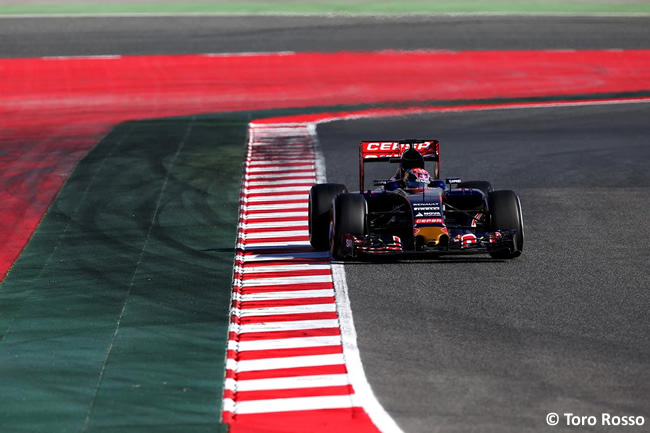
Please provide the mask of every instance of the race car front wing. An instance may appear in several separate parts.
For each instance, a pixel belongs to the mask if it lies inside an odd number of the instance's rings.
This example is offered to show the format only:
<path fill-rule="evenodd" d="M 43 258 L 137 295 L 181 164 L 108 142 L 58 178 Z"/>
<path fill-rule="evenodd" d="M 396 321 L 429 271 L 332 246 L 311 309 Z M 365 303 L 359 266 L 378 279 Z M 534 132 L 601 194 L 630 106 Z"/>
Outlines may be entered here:
<path fill-rule="evenodd" d="M 345 240 L 346 255 L 350 257 L 357 257 L 361 255 L 387 255 L 408 253 L 444 255 L 459 254 L 477 254 L 493 252 L 507 249 L 511 251 L 516 251 L 515 237 L 518 230 L 500 230 L 495 232 L 475 233 L 462 233 L 454 234 L 446 241 L 434 246 L 422 245 L 417 248 L 405 248 L 400 237 L 388 235 L 376 235 L 372 234 L 361 237 L 347 234 Z"/>

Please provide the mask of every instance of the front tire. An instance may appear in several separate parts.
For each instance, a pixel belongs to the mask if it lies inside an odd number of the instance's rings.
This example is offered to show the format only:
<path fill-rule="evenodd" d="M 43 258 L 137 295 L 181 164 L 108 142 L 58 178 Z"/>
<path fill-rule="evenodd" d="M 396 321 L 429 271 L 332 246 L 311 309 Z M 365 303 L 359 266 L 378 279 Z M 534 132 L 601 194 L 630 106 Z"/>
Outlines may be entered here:
<path fill-rule="evenodd" d="M 309 198 L 308 217 L 309 239 L 313 248 L 317 250 L 327 250 L 329 247 L 329 235 L 330 213 L 333 200 L 338 194 L 347 192 L 346 186 L 342 184 L 331 184 L 315 184 L 310 190 Z"/>
<path fill-rule="evenodd" d="M 519 197 L 513 191 L 507 190 L 503 190 L 488 193 L 488 205 L 490 213 L 491 223 L 491 228 L 493 231 L 502 230 L 517 230 L 514 240 L 514 250 L 502 250 L 489 253 L 491 257 L 499 259 L 512 259 L 520 256 L 523 250 L 524 232 L 523 219 Z"/>
<path fill-rule="evenodd" d="M 365 198 L 359 194 L 347 194 L 339 194 L 334 200 L 331 213 L 330 232 L 330 252 L 332 257 L 336 260 L 344 260 L 349 254 L 351 246 L 345 244 L 345 235 L 352 235 L 360 237 L 364 236 L 367 231 L 367 204 Z"/>

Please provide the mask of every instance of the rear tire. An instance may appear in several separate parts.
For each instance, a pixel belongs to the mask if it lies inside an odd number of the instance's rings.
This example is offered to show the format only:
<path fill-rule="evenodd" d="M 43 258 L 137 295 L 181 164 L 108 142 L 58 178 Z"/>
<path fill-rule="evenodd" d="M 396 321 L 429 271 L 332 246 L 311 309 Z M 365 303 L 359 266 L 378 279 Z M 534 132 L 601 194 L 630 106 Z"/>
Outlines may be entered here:
<path fill-rule="evenodd" d="M 310 242 L 313 248 L 317 250 L 327 250 L 329 247 L 329 236 L 330 214 L 333 200 L 338 194 L 347 192 L 346 186 L 342 184 L 319 184 L 312 186 L 309 196 L 308 218 L 309 238 Z"/>
<path fill-rule="evenodd" d="M 515 251 L 505 250 L 497 251 L 489 253 L 491 257 L 499 259 L 512 259 L 520 256 L 523 250 L 524 234 L 523 219 L 519 197 L 512 191 L 506 190 L 501 191 L 493 191 L 488 194 L 488 205 L 490 213 L 491 223 L 491 228 L 493 231 L 500 230 L 518 230 L 514 240 L 515 246 Z"/>
<path fill-rule="evenodd" d="M 336 260 L 343 260 L 347 257 L 349 249 L 345 244 L 345 235 L 349 234 L 361 237 L 366 234 L 367 222 L 367 204 L 364 197 L 360 194 L 348 194 L 339 194 L 334 200 L 331 213 L 330 238 L 330 252 L 332 257 Z"/>
<path fill-rule="evenodd" d="M 467 182 L 462 182 L 456 185 L 459 188 L 467 188 L 478 189 L 482 191 L 487 197 L 489 193 L 494 191 L 492 186 L 490 182 L 486 181 L 465 181 Z"/>

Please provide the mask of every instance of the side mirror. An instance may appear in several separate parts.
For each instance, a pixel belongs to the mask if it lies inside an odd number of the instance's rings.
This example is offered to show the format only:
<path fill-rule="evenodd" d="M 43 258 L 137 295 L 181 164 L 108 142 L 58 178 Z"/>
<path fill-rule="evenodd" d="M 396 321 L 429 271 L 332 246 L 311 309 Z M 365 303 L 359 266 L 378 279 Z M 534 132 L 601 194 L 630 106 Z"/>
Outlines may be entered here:
<path fill-rule="evenodd" d="M 460 178 L 447 178 L 446 181 L 447 184 L 452 185 L 458 184 L 462 182 L 462 179 Z"/>

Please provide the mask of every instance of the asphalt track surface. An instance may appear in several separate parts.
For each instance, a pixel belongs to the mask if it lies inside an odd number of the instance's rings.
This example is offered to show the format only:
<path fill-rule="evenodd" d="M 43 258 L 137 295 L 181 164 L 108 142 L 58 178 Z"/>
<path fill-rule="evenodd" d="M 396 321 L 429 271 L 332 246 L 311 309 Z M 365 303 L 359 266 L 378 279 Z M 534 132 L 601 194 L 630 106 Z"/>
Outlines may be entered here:
<path fill-rule="evenodd" d="M 357 187 L 357 142 L 362 139 L 413 137 L 438 138 L 442 144 L 443 176 L 459 176 L 467 180 L 491 180 L 496 189 L 513 189 L 521 196 L 527 238 L 523 256 L 513 261 L 495 261 L 488 258 L 451 258 L 444 260 L 409 260 L 376 264 L 360 262 L 346 265 L 346 272 L 362 358 L 369 380 L 384 407 L 407 432 L 464 431 L 546 431 L 545 415 L 550 412 L 586 414 L 617 413 L 648 415 L 650 384 L 647 310 L 650 303 L 650 284 L 647 277 L 650 230 L 646 224 L 650 178 L 647 171 L 650 104 L 599 107 L 530 109 L 426 115 L 396 119 L 364 120 L 327 124 L 318 128 L 329 180 Z M 383 168 L 390 176 L 392 167 Z"/>
<path fill-rule="evenodd" d="M 512 262 L 471 259 L 347 265 L 346 271 L 361 353 L 369 380 L 384 407 L 407 432 L 454 431 L 548 431 L 544 418 L 549 411 L 589 415 L 605 413 L 648 416 L 650 347 L 647 311 L 650 304 L 648 281 L 648 189 L 650 181 L 647 171 L 650 106 L 641 104 L 603 107 L 511 110 L 418 116 L 406 118 L 339 122 L 321 126 L 318 130 L 330 180 L 356 185 L 357 142 L 363 138 L 397 138 L 411 136 L 434 136 L 442 141 L 443 175 L 492 180 L 496 188 L 515 189 L 521 196 L 527 233 L 524 256 Z M 648 18 L 378 18 L 196 18 L 1 20 L 0 57 L 108 54 L 137 54 L 295 50 L 320 51 L 394 49 L 526 49 L 649 48 Z"/>
<path fill-rule="evenodd" d="M 75 55 L 150 54 L 291 51 L 357 51 L 387 49 L 442 49 L 457 50 L 480 49 L 586 49 L 647 48 L 650 44 L 648 29 L 650 17 L 611 18 L 599 17 L 462 17 L 347 17 L 333 16 L 311 17 L 143 17 L 100 18 L 0 18 L 0 57 L 70 56 Z"/>

